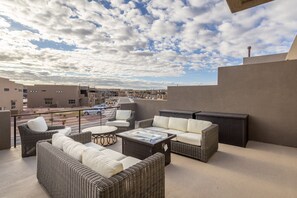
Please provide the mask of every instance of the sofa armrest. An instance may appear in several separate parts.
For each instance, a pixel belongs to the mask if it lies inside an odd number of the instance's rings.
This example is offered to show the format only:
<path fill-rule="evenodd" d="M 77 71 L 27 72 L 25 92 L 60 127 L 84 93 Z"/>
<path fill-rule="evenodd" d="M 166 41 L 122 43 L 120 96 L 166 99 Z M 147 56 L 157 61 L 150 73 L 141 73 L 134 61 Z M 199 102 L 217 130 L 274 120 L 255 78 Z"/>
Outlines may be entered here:
<path fill-rule="evenodd" d="M 121 197 L 144 197 L 145 194 L 148 197 L 165 197 L 165 155 L 161 153 L 157 153 L 149 157 L 121 172 L 111 177 L 112 184 L 108 186 L 102 182 L 98 184 L 98 189 L 107 189 L 102 192 L 102 197 L 117 197 L 116 194 L 121 195 Z M 118 193 L 112 193 L 116 191 Z"/>
<path fill-rule="evenodd" d="M 213 145 L 214 144 L 218 144 L 218 125 L 216 124 L 212 124 L 211 126 L 207 128 L 202 131 L 202 139 L 201 144 L 202 148 L 207 149 Z"/>
<path fill-rule="evenodd" d="M 153 123 L 153 118 L 150 119 L 142 120 L 138 122 L 138 128 L 144 128 L 151 127 Z"/>
<path fill-rule="evenodd" d="M 78 133 L 69 135 L 69 137 L 76 141 L 81 143 L 83 144 L 91 142 L 92 133 L 90 132 L 85 132 L 81 133 Z"/>
<path fill-rule="evenodd" d="M 212 124 L 211 126 L 202 131 L 201 149 L 202 155 L 201 160 L 205 162 L 207 162 L 210 157 L 218 150 L 218 136 L 219 128 L 217 124 Z"/>
<path fill-rule="evenodd" d="M 56 130 L 63 129 L 66 127 L 64 126 L 48 126 L 48 130 Z"/>
<path fill-rule="evenodd" d="M 135 113 L 136 112 L 132 111 L 130 117 L 125 121 L 129 122 L 129 127 L 130 129 L 134 129 L 135 127 Z"/>
<path fill-rule="evenodd" d="M 108 118 L 107 122 L 108 121 L 115 121 L 116 120 L 115 117 L 111 117 L 113 118 Z"/>

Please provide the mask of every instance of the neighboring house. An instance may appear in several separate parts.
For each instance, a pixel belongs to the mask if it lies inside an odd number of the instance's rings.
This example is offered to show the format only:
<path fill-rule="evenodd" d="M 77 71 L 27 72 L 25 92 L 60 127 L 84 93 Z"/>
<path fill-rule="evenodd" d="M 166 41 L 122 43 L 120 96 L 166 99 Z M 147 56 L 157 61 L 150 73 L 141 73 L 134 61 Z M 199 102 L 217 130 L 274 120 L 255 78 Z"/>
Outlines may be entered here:
<path fill-rule="evenodd" d="M 29 108 L 48 107 L 70 107 L 89 106 L 93 106 L 101 102 L 97 89 L 93 88 L 89 88 L 88 86 L 64 85 L 36 85 L 32 86 L 27 86 L 27 95 L 28 101 L 27 103 Z"/>
<path fill-rule="evenodd" d="M 16 83 L 5 78 L 0 78 L 0 110 L 15 110 L 22 111 L 23 109 L 23 85 L 19 84 Z"/>
<path fill-rule="evenodd" d="M 71 85 L 36 85 L 32 86 L 27 86 L 27 100 L 28 98 L 27 104 L 29 108 L 48 107 L 76 107 L 80 106 L 80 91 L 79 86 Z"/>

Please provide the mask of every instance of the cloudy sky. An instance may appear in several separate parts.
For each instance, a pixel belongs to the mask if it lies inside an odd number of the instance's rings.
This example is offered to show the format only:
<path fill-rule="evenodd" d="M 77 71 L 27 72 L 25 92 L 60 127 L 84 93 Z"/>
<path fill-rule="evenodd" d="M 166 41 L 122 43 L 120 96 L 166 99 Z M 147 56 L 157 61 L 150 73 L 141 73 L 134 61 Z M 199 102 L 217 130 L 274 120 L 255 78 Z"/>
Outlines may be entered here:
<path fill-rule="evenodd" d="M 235 14 L 231 14 L 225 0 L 79 0 L 0 0 L 0 76 L 25 84 L 76 84 L 103 87 L 110 87 L 148 89 L 164 88 L 174 85 L 217 84 L 217 68 L 221 66 L 238 65 L 242 63 L 242 57 L 247 55 L 247 46 L 252 46 L 253 55 L 260 55 L 287 52 L 297 32 L 296 0 L 276 0 L 258 7 Z"/>

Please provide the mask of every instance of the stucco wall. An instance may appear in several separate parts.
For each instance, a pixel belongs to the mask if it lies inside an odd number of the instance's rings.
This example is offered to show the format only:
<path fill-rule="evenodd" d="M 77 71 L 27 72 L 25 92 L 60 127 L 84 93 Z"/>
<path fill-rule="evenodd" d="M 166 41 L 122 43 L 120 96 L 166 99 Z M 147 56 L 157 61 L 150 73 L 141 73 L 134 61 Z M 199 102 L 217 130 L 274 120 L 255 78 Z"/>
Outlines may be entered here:
<path fill-rule="evenodd" d="M 67 107 L 80 106 L 79 99 L 80 97 L 79 86 L 63 85 L 36 85 L 32 86 L 28 86 L 28 102 L 27 104 L 29 108 L 48 107 L 52 106 L 50 105 L 45 104 L 45 98 L 53 98 L 53 104 L 56 104 L 58 108 L 59 107 Z M 75 100 L 76 104 L 69 104 L 69 100 Z"/>
<path fill-rule="evenodd" d="M 19 111 L 23 110 L 23 85 L 19 84 L 16 83 L 4 78 L 0 78 L 0 107 L 3 109 L 7 110 L 11 110 L 11 102 L 13 99 L 16 103 L 15 108 L 16 109 Z M 8 87 L 9 91 L 5 91 L 4 89 L 7 89 Z"/>
<path fill-rule="evenodd" d="M 153 100 L 137 99 L 139 100 L 134 100 L 134 101 L 136 105 L 136 112 L 135 116 L 136 120 L 141 120 L 151 118 L 155 115 L 159 115 L 159 110 L 162 109 L 166 109 L 167 107 L 167 101 L 165 100 Z"/>
<path fill-rule="evenodd" d="M 253 140 L 282 145 L 297 147 L 297 87 L 297 61 L 286 61 L 229 67 L 221 67 L 218 71 L 218 86 L 200 86 L 168 87 L 168 102 L 162 103 L 162 105 L 158 103 L 155 108 L 153 102 L 143 102 L 136 101 L 138 114 L 137 118 L 146 118 L 150 116 L 154 113 L 158 114 L 158 109 L 166 108 L 168 109 L 195 110 L 249 114 L 249 139 Z"/>
<path fill-rule="evenodd" d="M 288 53 L 282 53 L 280 54 L 276 54 L 260 56 L 246 57 L 243 58 L 243 63 L 244 65 L 249 64 L 255 64 L 266 63 L 271 62 L 282 61 L 286 60 L 287 54 Z"/>

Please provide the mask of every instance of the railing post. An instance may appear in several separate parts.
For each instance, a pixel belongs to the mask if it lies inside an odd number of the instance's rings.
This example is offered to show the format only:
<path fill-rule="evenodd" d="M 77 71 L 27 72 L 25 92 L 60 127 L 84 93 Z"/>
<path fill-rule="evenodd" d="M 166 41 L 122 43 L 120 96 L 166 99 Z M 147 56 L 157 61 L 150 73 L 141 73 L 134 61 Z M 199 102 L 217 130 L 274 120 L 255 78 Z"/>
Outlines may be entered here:
<path fill-rule="evenodd" d="M 53 113 L 49 114 L 51 115 L 50 121 L 51 119 L 51 124 L 53 127 L 54 118 L 53 117 Z"/>
<path fill-rule="evenodd" d="M 16 148 L 16 116 L 14 116 L 14 148 Z"/>
<path fill-rule="evenodd" d="M 102 109 L 100 112 L 100 126 L 102 126 Z"/>
<path fill-rule="evenodd" d="M 81 131 L 81 110 L 79 110 L 79 117 L 78 115 L 79 119 L 79 134 Z"/>

